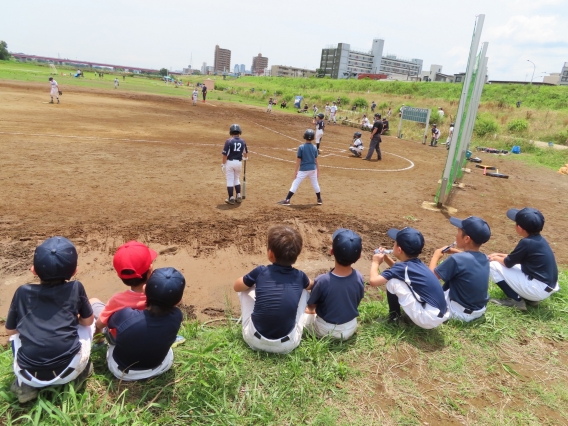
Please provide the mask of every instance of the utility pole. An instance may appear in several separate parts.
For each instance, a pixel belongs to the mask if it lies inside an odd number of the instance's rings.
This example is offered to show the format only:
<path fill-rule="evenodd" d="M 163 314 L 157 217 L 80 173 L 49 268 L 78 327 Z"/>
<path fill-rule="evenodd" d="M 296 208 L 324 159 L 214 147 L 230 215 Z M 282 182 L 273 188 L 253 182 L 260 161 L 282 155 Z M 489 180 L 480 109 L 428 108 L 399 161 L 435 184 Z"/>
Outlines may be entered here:
<path fill-rule="evenodd" d="M 533 64 L 533 72 L 530 83 L 532 85 L 533 80 L 536 68 L 536 65 L 530 60 L 526 60 L 529 62 L 532 64 Z"/>

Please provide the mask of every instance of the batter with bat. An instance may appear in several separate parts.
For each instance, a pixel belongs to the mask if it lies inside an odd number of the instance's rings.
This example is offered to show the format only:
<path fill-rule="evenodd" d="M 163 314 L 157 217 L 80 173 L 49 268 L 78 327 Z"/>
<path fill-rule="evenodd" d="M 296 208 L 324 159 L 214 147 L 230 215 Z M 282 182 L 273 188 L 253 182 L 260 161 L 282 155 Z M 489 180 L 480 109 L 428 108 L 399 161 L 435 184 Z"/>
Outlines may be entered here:
<path fill-rule="evenodd" d="M 241 203 L 243 198 L 241 194 L 240 176 L 242 168 L 242 161 L 248 159 L 248 150 L 245 141 L 240 136 L 242 133 L 241 127 L 237 124 L 231 124 L 229 132 L 231 136 L 225 143 L 222 153 L 222 172 L 226 177 L 228 197 L 225 201 L 228 204 L 233 205 L 236 203 Z M 234 196 L 234 190 L 236 190 L 236 200 Z"/>

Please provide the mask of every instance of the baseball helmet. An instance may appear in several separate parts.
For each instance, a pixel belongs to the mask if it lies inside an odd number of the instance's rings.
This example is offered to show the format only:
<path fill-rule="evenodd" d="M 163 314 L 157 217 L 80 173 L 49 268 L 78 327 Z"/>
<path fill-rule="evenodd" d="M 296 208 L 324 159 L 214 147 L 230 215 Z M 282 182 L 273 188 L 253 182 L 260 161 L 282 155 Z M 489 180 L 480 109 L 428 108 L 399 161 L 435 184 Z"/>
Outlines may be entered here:
<path fill-rule="evenodd" d="M 323 113 L 319 113 L 317 116 L 321 119 L 325 118 L 324 117 L 324 114 Z"/>
<path fill-rule="evenodd" d="M 433 123 L 435 124 L 432 124 L 432 127 L 437 127 L 437 124 Z"/>
<path fill-rule="evenodd" d="M 306 140 L 311 141 L 315 139 L 315 134 L 314 130 L 310 129 L 307 129 L 304 133 L 303 138 Z"/>
<path fill-rule="evenodd" d="M 362 135 L 362 133 L 360 132 L 355 132 L 353 136 L 355 138 L 360 138 Z"/>
<path fill-rule="evenodd" d="M 455 126 L 455 123 L 451 123 L 450 126 L 453 127 Z"/>
<path fill-rule="evenodd" d="M 242 132 L 241 128 L 239 124 L 232 124 L 229 131 L 230 135 L 241 134 L 242 134 Z"/>

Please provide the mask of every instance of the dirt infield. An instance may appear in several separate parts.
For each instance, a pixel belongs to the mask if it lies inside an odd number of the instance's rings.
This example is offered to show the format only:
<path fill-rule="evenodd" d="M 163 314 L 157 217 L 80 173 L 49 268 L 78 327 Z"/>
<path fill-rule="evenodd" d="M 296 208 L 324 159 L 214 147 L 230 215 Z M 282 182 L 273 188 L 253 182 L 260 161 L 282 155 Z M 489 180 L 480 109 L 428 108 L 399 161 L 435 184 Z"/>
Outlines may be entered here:
<path fill-rule="evenodd" d="M 193 107 L 189 99 L 65 87 L 61 105 L 48 105 L 48 85 L 0 82 L 0 183 L 2 190 L 0 209 L 0 318 L 5 316 L 16 286 L 33 279 L 28 270 L 35 245 L 49 235 L 67 236 L 81 249 L 79 277 L 90 295 L 105 299 L 124 288 L 113 272 L 111 258 L 117 246 L 130 239 L 140 239 L 160 251 L 157 267 L 168 265 L 181 269 L 188 280 L 184 303 L 195 306 L 198 317 L 212 317 L 236 301 L 231 286 L 235 279 L 257 264 L 265 262 L 265 237 L 269 224 L 289 223 L 301 229 L 306 246 L 297 265 L 311 276 L 332 266 L 328 253 L 331 233 L 338 227 L 349 227 L 363 234 L 366 253 L 356 266 L 367 276 L 371 249 L 381 244 L 390 244 L 385 230 L 394 226 L 414 226 L 422 231 L 426 239 L 425 259 L 438 247 L 454 240 L 455 231 L 443 214 L 422 209 L 422 201 L 432 201 L 447 151 L 385 136 L 383 161 L 367 162 L 351 157 L 347 151 L 354 129 L 328 124 L 322 144 L 320 184 L 324 206 L 315 206 L 315 196 L 308 182 L 303 183 L 289 208 L 274 204 L 286 195 L 293 178 L 295 151 L 305 129 L 312 126 L 309 118 L 299 114 L 265 113 L 263 109 L 234 103 L 210 102 Z M 568 250 L 564 244 L 566 232 L 568 179 L 546 169 L 535 169 L 499 156 L 490 160 L 511 178 L 507 180 L 484 177 L 479 169 L 464 178 L 465 187 L 454 196 L 451 204 L 458 209 L 457 216 L 481 215 L 491 224 L 493 236 L 484 251 L 509 251 L 518 239 L 504 212 L 510 207 L 530 205 L 541 209 L 546 217 L 545 236 L 549 239 L 560 264 L 568 264 Z M 226 192 L 221 167 L 221 151 L 231 123 L 241 124 L 244 138 L 252 151 L 247 167 L 247 199 L 240 206 L 225 205 Z M 364 134 L 366 147 L 369 133 Z"/>

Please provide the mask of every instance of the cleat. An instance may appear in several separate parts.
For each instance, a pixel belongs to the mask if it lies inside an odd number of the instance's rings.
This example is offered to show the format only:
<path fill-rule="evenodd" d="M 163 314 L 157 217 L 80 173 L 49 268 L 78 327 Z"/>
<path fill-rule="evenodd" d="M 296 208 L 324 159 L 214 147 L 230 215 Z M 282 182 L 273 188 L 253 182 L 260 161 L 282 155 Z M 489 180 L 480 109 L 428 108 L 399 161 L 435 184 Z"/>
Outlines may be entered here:
<path fill-rule="evenodd" d="M 235 200 L 231 198 L 229 198 L 225 200 L 225 203 L 232 205 L 236 204 L 235 203 Z"/>
<path fill-rule="evenodd" d="M 322 199 L 320 197 L 317 201 L 317 205 L 322 205 L 323 203 Z"/>
<path fill-rule="evenodd" d="M 81 388 L 88 377 L 91 376 L 94 370 L 92 362 L 89 360 L 88 364 L 84 370 L 80 373 L 74 381 L 73 383 L 74 383 L 75 390 L 77 390 L 81 389 Z"/>
<path fill-rule="evenodd" d="M 18 381 L 17 378 L 11 386 L 10 389 L 18 398 L 18 401 L 23 404 L 37 398 L 39 392 L 38 388 L 35 388 L 24 383 L 18 386 Z"/>
<path fill-rule="evenodd" d="M 286 200 L 282 200 L 276 203 L 284 206 L 290 206 L 290 200 L 288 200 L 284 199 Z"/>
<path fill-rule="evenodd" d="M 54 101 L 52 100 L 48 103 L 50 104 L 54 104 Z"/>
<path fill-rule="evenodd" d="M 534 307 L 539 306 L 540 302 L 541 301 L 534 301 L 526 300 L 525 298 L 525 304 L 528 306 Z"/>
<path fill-rule="evenodd" d="M 181 335 L 177 335 L 175 340 L 173 344 L 170 346 L 173 348 L 177 347 L 177 346 L 182 344 L 185 343 L 186 339 L 182 336 Z"/>
<path fill-rule="evenodd" d="M 236 200 L 237 203 L 241 203 L 242 201 L 242 197 L 239 195 L 237 195 Z"/>
<path fill-rule="evenodd" d="M 522 311 L 526 311 L 527 309 L 526 304 L 524 298 L 519 301 L 510 298 L 502 299 L 495 299 L 491 298 L 490 301 L 491 302 L 497 305 L 506 307 L 510 307 L 515 308 Z"/>

